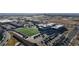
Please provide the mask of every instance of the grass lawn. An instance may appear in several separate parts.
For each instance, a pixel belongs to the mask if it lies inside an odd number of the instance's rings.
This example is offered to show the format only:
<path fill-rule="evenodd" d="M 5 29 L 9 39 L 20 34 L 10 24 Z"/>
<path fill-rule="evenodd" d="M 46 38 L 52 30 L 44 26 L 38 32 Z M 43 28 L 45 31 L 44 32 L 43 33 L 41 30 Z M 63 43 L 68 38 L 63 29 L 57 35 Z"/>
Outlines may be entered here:
<path fill-rule="evenodd" d="M 27 36 L 32 36 L 39 33 L 38 29 L 36 28 L 31 27 L 33 28 L 19 28 L 15 30 L 26 35 L 26 36 L 29 35 Z"/>

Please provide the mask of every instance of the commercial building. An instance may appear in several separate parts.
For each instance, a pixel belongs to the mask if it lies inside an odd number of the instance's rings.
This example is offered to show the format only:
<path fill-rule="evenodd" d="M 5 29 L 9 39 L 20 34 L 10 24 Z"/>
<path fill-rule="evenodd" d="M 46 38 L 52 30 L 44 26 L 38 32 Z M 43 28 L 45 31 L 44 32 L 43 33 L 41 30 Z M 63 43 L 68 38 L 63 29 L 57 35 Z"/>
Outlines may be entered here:
<path fill-rule="evenodd" d="M 51 35 L 54 33 L 58 33 L 61 34 L 66 31 L 67 31 L 67 30 L 64 25 L 59 25 L 52 23 L 48 24 L 39 24 L 38 26 L 39 28 L 37 29 L 41 32 L 40 33 L 44 34 Z"/>

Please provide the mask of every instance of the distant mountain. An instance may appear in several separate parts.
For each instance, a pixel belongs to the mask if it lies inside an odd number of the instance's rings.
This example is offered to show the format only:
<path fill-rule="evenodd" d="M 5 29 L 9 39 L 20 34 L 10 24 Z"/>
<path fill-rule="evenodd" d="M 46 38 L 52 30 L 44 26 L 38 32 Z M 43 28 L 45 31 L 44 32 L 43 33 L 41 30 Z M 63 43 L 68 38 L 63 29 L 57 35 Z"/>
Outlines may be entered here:
<path fill-rule="evenodd" d="M 0 13 L 0 16 L 29 16 L 38 15 L 42 15 L 55 16 L 70 16 L 74 17 L 79 16 L 79 13 Z"/>
<path fill-rule="evenodd" d="M 67 17 L 65 16 L 70 17 L 79 17 L 79 13 L 49 13 L 44 15 L 53 16 L 64 16 Z"/>
<path fill-rule="evenodd" d="M 41 13 L 0 13 L 0 16 L 30 16 L 37 15 L 41 15 Z"/>

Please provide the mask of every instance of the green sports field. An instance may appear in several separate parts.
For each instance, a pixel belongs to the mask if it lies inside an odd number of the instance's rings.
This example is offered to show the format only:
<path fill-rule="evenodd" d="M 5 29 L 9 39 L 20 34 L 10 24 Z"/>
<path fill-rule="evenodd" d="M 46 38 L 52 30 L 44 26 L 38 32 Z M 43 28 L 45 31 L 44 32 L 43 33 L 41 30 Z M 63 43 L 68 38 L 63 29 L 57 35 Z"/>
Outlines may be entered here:
<path fill-rule="evenodd" d="M 34 27 L 30 28 L 20 28 L 16 29 L 16 31 L 26 35 L 26 36 L 29 35 L 27 36 L 32 36 L 39 33 L 38 29 Z"/>

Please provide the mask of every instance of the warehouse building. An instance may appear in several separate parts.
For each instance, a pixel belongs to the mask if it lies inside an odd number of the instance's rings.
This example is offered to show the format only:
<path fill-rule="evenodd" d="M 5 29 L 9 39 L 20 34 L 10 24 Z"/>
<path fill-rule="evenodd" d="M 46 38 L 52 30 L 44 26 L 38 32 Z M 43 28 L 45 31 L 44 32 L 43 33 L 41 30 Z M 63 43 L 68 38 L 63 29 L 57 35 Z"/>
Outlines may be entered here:
<path fill-rule="evenodd" d="M 25 25 L 23 23 L 15 22 L 11 23 L 13 22 L 9 23 L 17 28 L 19 27 L 23 27 Z"/>
<path fill-rule="evenodd" d="M 1 25 L 2 28 L 7 30 L 11 30 L 16 28 L 16 27 L 9 24 L 8 24 Z"/>

